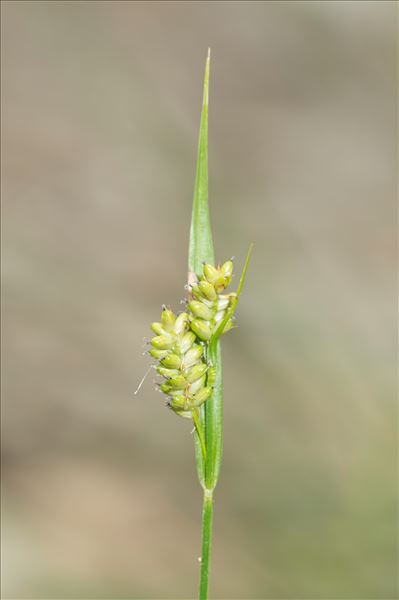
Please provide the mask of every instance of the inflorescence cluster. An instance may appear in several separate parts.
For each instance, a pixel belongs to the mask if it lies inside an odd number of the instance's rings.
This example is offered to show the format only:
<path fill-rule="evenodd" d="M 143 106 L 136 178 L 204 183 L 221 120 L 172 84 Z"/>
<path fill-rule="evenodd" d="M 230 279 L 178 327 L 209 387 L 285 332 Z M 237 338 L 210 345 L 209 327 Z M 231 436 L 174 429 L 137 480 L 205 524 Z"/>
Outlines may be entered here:
<path fill-rule="evenodd" d="M 230 259 L 217 268 L 209 264 L 204 264 L 203 273 L 199 280 L 189 286 L 190 298 L 187 304 L 187 310 L 176 315 L 169 308 L 163 307 L 161 321 L 152 323 L 151 328 L 156 335 L 151 341 L 152 348 L 148 353 L 157 360 L 156 367 L 157 373 L 165 379 L 160 388 L 167 398 L 167 405 L 179 416 L 191 418 L 194 410 L 201 406 L 211 395 L 215 376 L 214 368 L 207 360 L 207 347 L 212 337 L 224 321 L 235 297 L 236 293 L 224 294 L 232 279 L 233 264 Z M 234 327 L 231 317 L 224 324 L 222 334 Z"/>

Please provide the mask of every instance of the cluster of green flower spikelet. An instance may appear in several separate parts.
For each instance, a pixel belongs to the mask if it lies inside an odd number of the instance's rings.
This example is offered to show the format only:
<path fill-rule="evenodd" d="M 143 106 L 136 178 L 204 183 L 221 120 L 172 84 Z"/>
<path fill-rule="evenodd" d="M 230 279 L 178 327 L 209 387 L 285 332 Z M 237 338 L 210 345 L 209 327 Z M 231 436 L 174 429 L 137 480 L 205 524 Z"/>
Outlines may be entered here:
<path fill-rule="evenodd" d="M 187 305 L 187 311 L 176 315 L 169 309 L 163 306 L 161 322 L 152 323 L 151 328 L 156 335 L 151 341 L 150 355 L 157 360 L 156 370 L 165 380 L 160 386 L 161 391 L 167 396 L 167 405 L 177 414 L 191 419 L 193 411 L 199 407 L 210 397 L 215 377 L 214 367 L 207 362 L 207 347 L 213 335 L 226 317 L 227 312 L 236 295 L 223 293 L 232 280 L 233 264 L 230 260 L 218 267 L 207 264 L 203 265 L 203 274 L 197 282 L 189 287 L 191 298 Z M 231 318 L 223 325 L 223 334 L 234 326 Z"/>

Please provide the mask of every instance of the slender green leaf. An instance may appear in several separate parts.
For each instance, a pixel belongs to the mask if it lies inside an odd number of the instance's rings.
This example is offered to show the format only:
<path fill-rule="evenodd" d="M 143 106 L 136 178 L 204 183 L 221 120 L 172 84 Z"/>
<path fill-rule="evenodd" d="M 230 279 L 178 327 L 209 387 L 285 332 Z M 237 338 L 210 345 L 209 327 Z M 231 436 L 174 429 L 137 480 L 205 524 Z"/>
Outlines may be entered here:
<path fill-rule="evenodd" d="M 210 51 L 208 51 L 208 57 L 206 62 L 203 93 L 203 101 L 199 135 L 198 154 L 194 192 L 191 224 L 189 244 L 189 269 L 190 273 L 195 273 L 198 277 L 202 272 L 202 263 L 205 261 L 214 265 L 214 255 L 212 235 L 210 223 L 208 201 L 208 111 L 209 83 Z"/>
<path fill-rule="evenodd" d="M 203 90 L 203 98 L 199 137 L 197 162 L 189 243 L 188 276 L 189 283 L 193 282 L 202 273 L 203 261 L 214 265 L 214 254 L 212 234 L 209 215 L 208 194 L 208 109 L 209 87 L 210 54 L 209 50 L 206 63 Z M 214 430 L 212 418 L 215 408 L 214 394 L 199 408 L 196 426 L 195 445 L 198 476 L 202 486 L 206 488 L 206 466 L 212 464 L 214 454 L 212 450 L 208 453 L 208 445 L 214 449 L 212 434 Z M 203 446 L 198 432 L 199 428 L 204 432 L 206 451 L 206 465 L 204 456 Z M 221 396 L 216 399 L 216 404 L 220 404 L 222 400 Z M 221 364 L 216 366 L 221 374 Z"/>
<path fill-rule="evenodd" d="M 208 596 L 209 568 L 212 530 L 212 495 L 218 479 L 222 456 L 223 432 L 223 399 L 222 366 L 220 337 L 228 320 L 234 313 L 244 281 L 252 248 L 251 244 L 235 298 L 223 321 L 214 334 L 206 348 L 206 358 L 209 364 L 216 368 L 212 394 L 198 411 L 192 411 L 195 427 L 195 445 L 197 469 L 200 482 L 204 490 L 201 572 L 199 596 L 200 600 L 206 600 Z M 214 252 L 208 202 L 208 111 L 210 55 L 208 51 L 205 73 L 202 109 L 199 136 L 198 153 L 189 244 L 189 263 L 188 284 L 194 283 L 202 275 L 204 262 L 214 265 Z"/>

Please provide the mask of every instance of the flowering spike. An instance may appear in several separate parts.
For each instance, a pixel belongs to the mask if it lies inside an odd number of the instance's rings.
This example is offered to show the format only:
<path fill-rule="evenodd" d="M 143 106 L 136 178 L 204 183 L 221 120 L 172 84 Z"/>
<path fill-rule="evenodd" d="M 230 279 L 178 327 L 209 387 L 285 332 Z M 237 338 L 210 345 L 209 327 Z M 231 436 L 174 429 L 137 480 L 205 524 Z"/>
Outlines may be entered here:
<path fill-rule="evenodd" d="M 232 313 L 237 302 L 237 293 L 224 293 L 232 278 L 233 272 L 233 262 L 229 260 L 217 267 L 204 262 L 199 282 L 194 280 L 190 288 L 192 298 L 187 305 L 187 311 L 180 313 L 177 317 L 170 308 L 163 307 L 161 322 L 152 323 L 151 328 L 156 335 L 151 341 L 152 348 L 148 353 L 154 358 L 158 360 L 157 373 L 167 380 L 159 386 L 161 391 L 168 396 L 167 405 L 177 414 L 186 418 L 210 397 L 216 378 L 215 366 L 206 363 L 205 358 L 215 336 L 233 329 Z"/>
<path fill-rule="evenodd" d="M 203 348 L 202 344 L 190 327 L 190 318 L 193 316 L 186 312 L 182 313 L 176 318 L 171 310 L 164 308 L 162 314 L 161 323 L 152 324 L 151 328 L 157 335 L 151 341 L 152 348 L 149 353 L 160 362 L 156 368 L 158 374 L 165 378 L 165 382 L 158 384 L 160 389 L 167 397 L 167 404 L 175 413 L 185 418 L 190 418 L 194 415 L 193 411 L 198 405 L 198 399 L 194 400 L 194 394 L 198 393 L 206 385 L 206 374 L 208 367 L 203 356 Z"/>

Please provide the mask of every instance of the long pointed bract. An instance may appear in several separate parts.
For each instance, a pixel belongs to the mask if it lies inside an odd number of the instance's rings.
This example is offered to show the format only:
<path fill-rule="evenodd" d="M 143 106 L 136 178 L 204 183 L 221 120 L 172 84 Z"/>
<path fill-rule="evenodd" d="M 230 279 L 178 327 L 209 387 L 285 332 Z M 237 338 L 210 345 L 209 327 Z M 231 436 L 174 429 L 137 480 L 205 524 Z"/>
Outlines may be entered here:
<path fill-rule="evenodd" d="M 199 135 L 198 152 L 194 193 L 192 211 L 189 245 L 189 272 L 194 273 L 198 275 L 202 273 L 202 262 L 205 261 L 214 265 L 214 255 L 212 235 L 210 223 L 208 201 L 208 113 L 209 89 L 210 49 L 208 55 L 205 70 L 202 110 Z"/>
<path fill-rule="evenodd" d="M 188 271 L 188 283 L 193 282 L 202 273 L 203 261 L 214 265 L 214 254 L 212 234 L 209 215 L 208 192 L 208 115 L 209 93 L 210 50 L 209 49 L 205 69 L 201 118 L 199 134 L 198 152 L 189 243 Z M 206 475 L 206 469 L 210 472 L 214 459 L 214 449 L 213 436 L 214 426 L 212 416 L 215 408 L 215 392 L 198 411 L 198 423 L 204 435 L 207 448 L 205 465 L 204 455 L 199 434 L 195 436 L 196 460 L 199 479 L 201 484 L 204 488 L 208 486 Z M 216 399 L 217 404 L 223 402 L 221 397 Z"/>
<path fill-rule="evenodd" d="M 222 448 L 222 391 L 220 346 L 218 342 L 216 348 L 207 357 L 208 361 L 216 368 L 216 379 L 211 397 L 203 404 L 198 412 L 198 425 L 204 433 L 206 452 L 202 449 L 203 441 L 197 432 L 195 438 L 196 460 L 199 479 L 204 491 L 201 570 L 199 596 L 200 600 L 206 600 L 208 596 L 209 566 L 212 530 L 212 493 L 216 483 L 220 463 Z M 202 273 L 204 262 L 214 265 L 214 254 L 212 234 L 210 223 L 208 199 L 208 111 L 210 52 L 209 50 L 205 70 L 202 110 L 199 135 L 198 154 L 189 243 L 188 280 L 189 284 L 196 280 Z"/>
<path fill-rule="evenodd" d="M 213 491 L 217 483 L 222 459 L 223 429 L 223 393 L 221 348 L 219 339 L 227 323 L 233 314 L 241 291 L 252 249 L 251 245 L 244 267 L 237 292 L 229 310 L 205 348 L 208 365 L 213 368 L 212 394 L 193 415 L 195 426 L 195 445 L 198 476 L 204 491 L 202 526 L 202 549 L 199 600 L 207 600 L 208 596 L 210 553 L 211 554 L 213 497 Z M 188 281 L 189 285 L 195 282 L 203 273 L 203 262 L 214 266 L 214 253 L 208 203 L 208 109 L 210 53 L 209 50 L 205 70 L 204 87 L 198 149 L 198 154 L 189 245 L 189 266 Z"/>

